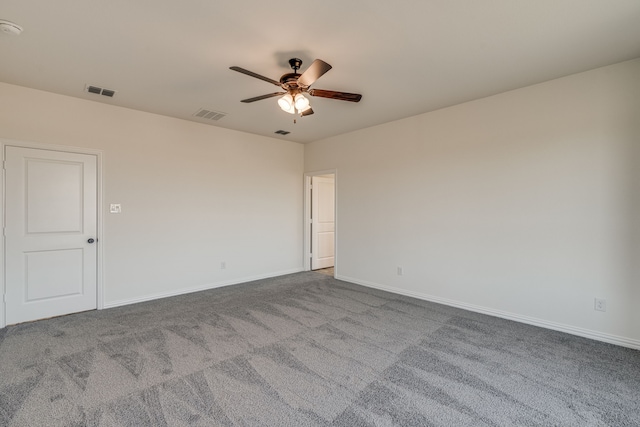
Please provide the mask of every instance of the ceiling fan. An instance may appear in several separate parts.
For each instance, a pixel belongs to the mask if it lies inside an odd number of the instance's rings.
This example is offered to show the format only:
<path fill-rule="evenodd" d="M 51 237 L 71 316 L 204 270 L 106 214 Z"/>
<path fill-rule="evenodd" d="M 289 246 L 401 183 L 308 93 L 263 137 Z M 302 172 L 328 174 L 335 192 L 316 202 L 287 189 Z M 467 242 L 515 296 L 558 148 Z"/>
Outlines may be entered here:
<path fill-rule="evenodd" d="M 301 74 L 296 73 L 302 64 L 302 60 L 297 58 L 291 58 L 289 63 L 294 72 L 285 74 L 277 81 L 237 66 L 230 67 L 230 69 L 265 81 L 280 87 L 285 91 L 283 92 L 278 92 L 241 100 L 244 103 L 249 103 L 277 96 L 283 95 L 278 101 L 279 106 L 285 111 L 292 114 L 298 113 L 301 116 L 307 116 L 314 113 L 310 106 L 309 100 L 302 94 L 306 93 L 312 96 L 334 99 L 353 102 L 359 102 L 363 96 L 359 94 L 309 88 L 313 83 L 333 67 L 320 59 L 315 60 L 308 69 Z"/>

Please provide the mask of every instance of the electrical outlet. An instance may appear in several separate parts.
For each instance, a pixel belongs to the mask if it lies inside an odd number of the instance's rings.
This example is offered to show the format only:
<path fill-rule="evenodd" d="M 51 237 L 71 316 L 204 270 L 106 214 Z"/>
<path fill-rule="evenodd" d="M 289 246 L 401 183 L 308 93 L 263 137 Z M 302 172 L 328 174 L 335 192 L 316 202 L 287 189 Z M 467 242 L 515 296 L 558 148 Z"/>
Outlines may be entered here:
<path fill-rule="evenodd" d="M 397 274 L 398 276 L 402 276 L 403 274 L 403 267 L 398 266 L 397 269 Z"/>
<path fill-rule="evenodd" d="M 606 312 L 606 300 L 604 299 L 595 298 L 594 303 L 594 308 L 597 312 L 598 311 Z"/>
<path fill-rule="evenodd" d="M 220 269 L 226 269 L 226 261 L 225 263 L 224 261 L 220 263 Z"/>

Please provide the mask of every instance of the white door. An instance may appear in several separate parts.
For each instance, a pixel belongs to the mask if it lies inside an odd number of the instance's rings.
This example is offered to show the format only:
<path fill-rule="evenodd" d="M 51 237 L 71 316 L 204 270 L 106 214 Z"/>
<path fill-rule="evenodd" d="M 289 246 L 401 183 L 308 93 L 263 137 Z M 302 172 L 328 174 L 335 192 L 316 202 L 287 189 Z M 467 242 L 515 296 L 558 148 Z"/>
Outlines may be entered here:
<path fill-rule="evenodd" d="M 6 228 L 5 232 L 6 282 L 5 312 L 7 324 L 11 324 L 93 309 L 97 308 L 97 158 L 93 155 L 6 146 L 5 159 Z"/>
<path fill-rule="evenodd" d="M 311 269 L 315 270 L 334 266 L 334 244 L 335 222 L 335 180 L 333 175 L 328 176 L 312 176 L 312 199 L 311 203 L 312 221 L 311 225 L 312 229 L 311 237 L 312 241 L 312 262 Z"/>

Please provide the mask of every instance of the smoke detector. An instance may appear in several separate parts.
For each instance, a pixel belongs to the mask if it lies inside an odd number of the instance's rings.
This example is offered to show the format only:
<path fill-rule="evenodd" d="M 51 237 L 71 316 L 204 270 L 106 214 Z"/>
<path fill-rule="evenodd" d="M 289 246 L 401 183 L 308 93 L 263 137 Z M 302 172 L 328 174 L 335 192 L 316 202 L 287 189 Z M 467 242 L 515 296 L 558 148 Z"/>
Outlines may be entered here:
<path fill-rule="evenodd" d="M 12 22 L 4 20 L 0 20 L 0 33 L 1 33 L 9 35 L 19 35 L 22 33 L 23 29 L 22 27 Z"/>

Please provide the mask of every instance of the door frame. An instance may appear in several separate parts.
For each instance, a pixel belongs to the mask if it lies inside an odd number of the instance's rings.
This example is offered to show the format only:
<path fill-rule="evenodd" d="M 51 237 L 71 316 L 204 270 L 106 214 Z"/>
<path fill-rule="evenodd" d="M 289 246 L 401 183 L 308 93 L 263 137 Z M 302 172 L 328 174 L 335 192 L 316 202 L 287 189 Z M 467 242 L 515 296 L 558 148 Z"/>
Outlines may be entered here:
<path fill-rule="evenodd" d="M 96 242 L 97 257 L 96 262 L 97 274 L 96 281 L 97 309 L 100 310 L 104 308 L 103 269 L 103 253 L 104 243 L 103 220 L 103 152 L 99 150 L 80 147 L 58 145 L 8 139 L 0 138 L 0 147 L 3 165 L 5 161 L 5 147 L 10 146 L 72 153 L 92 155 L 96 155 L 97 177 L 97 233 Z M 5 215 L 6 203 L 5 196 L 6 182 L 4 166 L 0 175 L 0 189 L 2 197 L 0 197 L 0 223 L 3 229 L 2 238 L 2 243 L 0 246 L 0 292 L 2 296 L 0 303 L 0 328 L 6 327 L 6 304 L 4 297 L 6 292 L 5 273 L 5 251 L 6 239 L 4 231 L 6 226 L 5 221 Z"/>
<path fill-rule="evenodd" d="M 304 173 L 304 204 L 303 213 L 304 217 L 303 244 L 303 271 L 311 271 L 311 177 L 332 174 L 334 175 L 334 222 L 335 226 L 334 237 L 334 277 L 337 277 L 338 271 L 338 184 L 338 174 L 337 169 L 330 169 Z"/>

